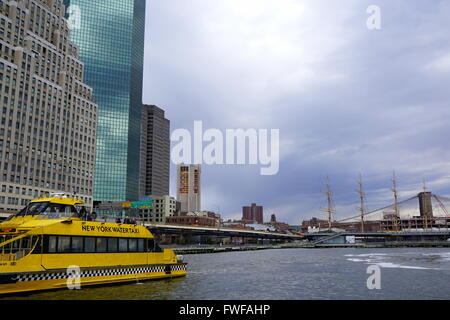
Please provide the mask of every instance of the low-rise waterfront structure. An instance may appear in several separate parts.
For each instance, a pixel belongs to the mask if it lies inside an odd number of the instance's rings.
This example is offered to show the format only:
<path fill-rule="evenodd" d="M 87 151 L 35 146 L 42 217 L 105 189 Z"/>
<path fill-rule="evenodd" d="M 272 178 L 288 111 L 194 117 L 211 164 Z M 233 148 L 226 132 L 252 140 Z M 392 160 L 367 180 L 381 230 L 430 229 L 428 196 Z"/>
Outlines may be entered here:
<path fill-rule="evenodd" d="M 167 196 L 151 196 L 153 203 L 153 207 L 151 208 L 141 210 L 141 216 L 143 220 L 147 223 L 165 224 L 167 221 L 167 219 L 176 215 L 177 215 L 179 206 L 178 207 L 176 199 L 170 196 L 166 195 Z"/>
<path fill-rule="evenodd" d="M 193 226 L 216 227 L 221 227 L 221 220 L 220 215 L 213 212 L 205 211 L 200 211 L 198 212 L 193 212 L 185 213 L 181 212 L 179 215 L 170 217 L 166 219 L 166 224 L 185 225 Z"/>

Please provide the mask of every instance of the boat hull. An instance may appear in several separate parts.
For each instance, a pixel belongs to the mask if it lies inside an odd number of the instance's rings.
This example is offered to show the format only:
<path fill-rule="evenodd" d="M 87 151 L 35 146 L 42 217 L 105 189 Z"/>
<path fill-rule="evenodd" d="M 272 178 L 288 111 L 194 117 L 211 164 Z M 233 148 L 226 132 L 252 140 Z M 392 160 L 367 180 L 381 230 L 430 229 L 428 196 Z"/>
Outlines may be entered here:
<path fill-rule="evenodd" d="M 27 272 L 4 274 L 0 274 L 0 295 L 6 295 L 30 292 L 63 289 L 77 289 L 86 286 L 93 286 L 108 285 L 124 283 L 154 280 L 183 277 L 186 276 L 186 264 L 167 264 L 163 265 L 152 265 L 124 266 L 97 268 L 82 268 L 76 273 L 71 273 L 66 270 L 50 270 L 39 272 Z"/>

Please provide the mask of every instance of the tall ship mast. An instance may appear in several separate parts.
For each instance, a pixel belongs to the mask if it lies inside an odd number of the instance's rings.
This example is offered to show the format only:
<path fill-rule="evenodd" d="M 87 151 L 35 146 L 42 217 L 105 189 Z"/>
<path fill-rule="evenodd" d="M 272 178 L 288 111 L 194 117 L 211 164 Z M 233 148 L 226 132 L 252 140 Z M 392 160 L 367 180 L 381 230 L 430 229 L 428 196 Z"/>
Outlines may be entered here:
<path fill-rule="evenodd" d="M 391 190 L 392 190 L 394 198 L 394 212 L 395 216 L 394 219 L 395 219 L 394 223 L 395 227 L 395 231 L 400 231 L 398 230 L 399 228 L 400 212 L 398 200 L 398 196 L 397 181 L 395 171 L 394 171 L 392 180 L 393 186 Z"/>
<path fill-rule="evenodd" d="M 331 186 L 328 175 L 325 183 L 326 191 L 322 192 L 327 196 L 327 201 L 328 205 L 326 209 L 322 209 L 322 211 L 326 212 L 328 215 L 328 228 L 330 232 L 332 229 L 332 216 L 335 211 L 333 208 L 333 196 L 331 190 Z"/>
<path fill-rule="evenodd" d="M 365 231 L 364 222 L 364 217 L 366 212 L 365 205 L 365 194 L 363 188 L 362 176 L 360 173 L 358 181 L 358 188 L 357 193 L 359 194 L 360 200 L 360 206 L 359 208 L 361 216 L 361 232 L 363 232 Z"/>

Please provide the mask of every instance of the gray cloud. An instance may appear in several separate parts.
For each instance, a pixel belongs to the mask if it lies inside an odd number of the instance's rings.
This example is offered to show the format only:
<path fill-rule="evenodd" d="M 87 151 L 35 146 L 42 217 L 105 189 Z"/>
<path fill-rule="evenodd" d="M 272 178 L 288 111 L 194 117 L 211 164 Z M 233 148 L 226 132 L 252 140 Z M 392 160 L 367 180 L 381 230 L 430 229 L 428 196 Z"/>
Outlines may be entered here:
<path fill-rule="evenodd" d="M 165 108 L 173 128 L 193 129 L 193 120 L 203 120 L 205 128 L 279 128 L 281 132 L 281 153 L 280 174 L 270 177 L 259 176 L 259 167 L 241 166 L 205 166 L 203 170 L 204 209 L 221 210 L 225 217 L 239 217 L 242 206 L 255 201 L 265 206 L 266 216 L 275 212 L 280 219 L 294 224 L 319 213 L 325 203 L 322 182 L 328 174 L 332 181 L 339 219 L 356 214 L 357 198 L 355 181 L 359 172 L 363 172 L 370 208 L 387 205 L 391 197 L 388 190 L 393 169 L 397 171 L 401 195 L 405 197 L 421 190 L 421 180 L 426 178 L 435 193 L 450 194 L 450 145 L 448 137 L 450 65 L 449 2 L 445 1 L 404 0 L 356 1 L 309 0 L 259 1 L 254 0 L 238 1 L 165 0 L 148 2 L 144 103 L 155 104 Z M 366 27 L 366 8 L 372 4 L 380 6 L 382 14 L 382 30 L 370 32 Z M 175 195 L 175 171 L 172 171 L 172 191 Z"/>

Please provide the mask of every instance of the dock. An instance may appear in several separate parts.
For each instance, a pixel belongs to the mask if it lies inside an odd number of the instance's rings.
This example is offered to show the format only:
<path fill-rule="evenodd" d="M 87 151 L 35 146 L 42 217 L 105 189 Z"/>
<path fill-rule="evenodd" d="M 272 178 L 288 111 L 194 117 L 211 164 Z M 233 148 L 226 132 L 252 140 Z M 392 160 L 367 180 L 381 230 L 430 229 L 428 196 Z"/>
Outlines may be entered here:
<path fill-rule="evenodd" d="M 186 255 L 193 254 L 202 254 L 223 253 L 228 252 L 251 251 L 265 250 L 276 249 L 282 249 L 284 246 L 276 245 L 266 245 L 264 246 L 204 246 L 206 247 L 200 246 L 198 247 L 194 246 L 188 247 L 183 247 L 173 248 L 176 254 Z"/>

